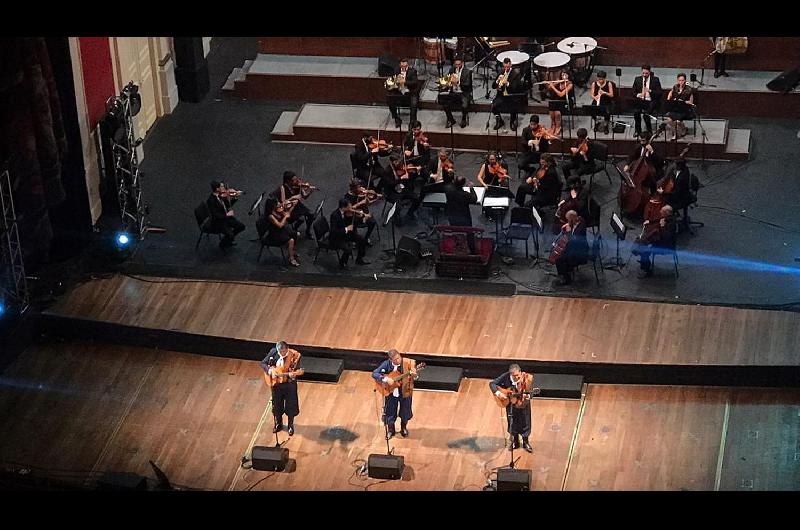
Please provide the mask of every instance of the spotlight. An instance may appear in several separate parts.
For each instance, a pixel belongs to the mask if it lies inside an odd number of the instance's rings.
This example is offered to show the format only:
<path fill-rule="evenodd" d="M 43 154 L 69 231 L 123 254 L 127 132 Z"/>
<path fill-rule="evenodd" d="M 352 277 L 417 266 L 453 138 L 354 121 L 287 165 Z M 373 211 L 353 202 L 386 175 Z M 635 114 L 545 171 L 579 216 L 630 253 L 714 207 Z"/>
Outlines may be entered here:
<path fill-rule="evenodd" d="M 127 247 L 130 242 L 130 236 L 126 233 L 122 232 L 117 234 L 115 239 L 117 245 L 120 249 Z"/>
<path fill-rule="evenodd" d="M 5 301 L 1 299 L 0 300 L 0 318 L 2 318 L 6 310 Z"/>

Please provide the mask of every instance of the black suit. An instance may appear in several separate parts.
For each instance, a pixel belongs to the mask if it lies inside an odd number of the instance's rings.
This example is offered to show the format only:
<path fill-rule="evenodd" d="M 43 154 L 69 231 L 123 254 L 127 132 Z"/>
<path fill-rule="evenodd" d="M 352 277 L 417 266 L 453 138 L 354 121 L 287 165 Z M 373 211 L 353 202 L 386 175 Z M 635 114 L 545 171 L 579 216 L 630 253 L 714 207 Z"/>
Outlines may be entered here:
<path fill-rule="evenodd" d="M 379 162 L 379 153 L 372 153 L 363 140 L 356 143 L 354 147 L 354 159 L 356 167 L 357 177 L 366 185 L 372 175 L 372 180 L 384 177 L 387 171 L 385 167 Z"/>
<path fill-rule="evenodd" d="M 542 137 L 539 141 L 538 149 L 529 145 L 529 142 L 534 139 L 533 132 L 533 128 L 529 125 L 522 130 L 522 146 L 523 156 L 520 163 L 520 167 L 526 170 L 526 178 L 534 171 L 530 167 L 531 165 L 538 164 L 542 153 L 548 152 L 549 146 L 549 141 Z"/>
<path fill-rule="evenodd" d="M 644 241 L 637 238 L 634 243 L 632 254 L 640 256 L 640 269 L 649 273 L 652 268 L 652 259 L 653 249 L 675 249 L 677 229 L 676 222 L 674 216 L 668 216 L 664 227 L 660 227 L 654 235 L 648 240 Z M 660 219 L 652 222 L 660 224 Z"/>
<path fill-rule="evenodd" d="M 448 223 L 452 226 L 472 226 L 470 205 L 477 203 L 477 195 L 473 188 L 468 192 L 454 183 L 444 185 L 444 191 L 446 195 L 446 212 L 448 219 Z"/>
<path fill-rule="evenodd" d="M 577 265 L 588 262 L 589 249 L 585 222 L 582 219 L 573 226 L 572 231 L 569 236 L 569 241 L 563 254 L 556 262 L 556 266 L 558 274 L 568 278 L 573 268 Z"/>
<path fill-rule="evenodd" d="M 534 191 L 534 187 L 526 182 L 521 183 L 516 193 L 515 202 L 520 206 L 525 206 L 524 202 L 526 195 L 534 196 L 529 205 L 540 207 L 558 204 L 562 186 L 555 165 L 549 166 L 545 174 L 539 181 L 537 191 Z"/>
<path fill-rule="evenodd" d="M 645 150 L 645 155 L 650 163 L 654 166 L 656 175 L 654 179 L 647 179 L 642 182 L 642 185 L 650 189 L 651 193 L 655 190 L 656 183 L 656 179 L 661 177 L 663 175 L 664 165 L 664 160 L 654 149 L 653 153 L 647 153 Z M 631 151 L 627 159 L 627 166 L 631 165 L 642 156 L 643 149 L 640 143 Z"/>
<path fill-rule="evenodd" d="M 402 105 L 404 104 L 410 106 L 410 117 L 411 121 L 416 120 L 419 95 L 419 81 L 417 72 L 414 68 L 409 66 L 406 72 L 405 87 L 409 90 L 403 97 L 396 97 L 401 94 L 400 88 L 391 90 L 389 94 L 394 97 L 388 97 L 387 101 L 391 114 L 394 119 L 398 119 L 397 109 L 398 103 Z M 397 75 L 401 72 L 399 67 L 395 70 L 394 75 Z"/>
<path fill-rule="evenodd" d="M 459 94 L 451 89 L 451 93 L 458 96 L 460 98 L 462 113 L 462 121 L 466 121 L 469 105 L 473 97 L 472 93 L 473 89 L 472 78 L 472 70 L 462 66 L 459 87 L 461 91 Z M 446 115 L 449 122 L 455 122 L 451 108 L 445 108 Z M 447 77 L 455 73 L 455 67 L 451 67 Z"/>
<path fill-rule="evenodd" d="M 565 177 L 568 181 L 572 173 L 572 170 L 576 170 L 577 177 L 580 176 L 594 173 L 596 168 L 595 161 L 595 151 L 592 140 L 588 140 L 588 148 L 586 154 L 586 158 L 579 152 L 571 156 L 570 160 L 566 162 L 561 166 Z"/>
<path fill-rule="evenodd" d="M 643 112 L 651 114 L 659 108 L 660 101 L 662 94 L 662 89 L 659 78 L 651 74 L 649 84 L 651 101 L 647 101 L 636 97 L 642 92 L 644 81 L 643 77 L 639 76 L 635 78 L 632 88 L 634 107 L 635 129 L 638 134 L 641 134 L 641 118 Z M 652 133 L 652 124 L 648 117 L 645 121 L 647 131 Z"/>
<path fill-rule="evenodd" d="M 347 242 L 351 241 L 355 242 L 357 247 L 357 259 L 362 259 L 366 252 L 366 240 L 354 230 L 347 232 L 345 228 L 351 224 L 351 219 L 344 217 L 340 209 L 336 208 L 330 215 L 330 232 L 329 239 L 331 248 L 341 249 L 343 251 L 340 264 L 344 265 L 348 262 L 351 255 L 351 251 Z"/>
<path fill-rule="evenodd" d="M 499 120 L 501 112 L 511 110 L 508 109 L 510 97 L 515 94 L 523 93 L 524 91 L 522 76 L 519 70 L 512 67 L 509 73 L 508 82 L 508 86 L 498 90 L 491 107 L 491 111 Z M 513 125 L 517 122 L 517 112 L 511 112 L 511 121 Z M 498 89 L 498 82 L 500 75 L 492 84 L 492 89 Z M 508 92 L 509 96 L 503 94 L 504 90 Z"/>
<path fill-rule="evenodd" d="M 245 225 L 231 216 L 227 216 L 227 212 L 230 211 L 237 199 L 222 198 L 212 193 L 209 197 L 206 202 L 211 217 L 210 230 L 221 233 L 225 236 L 221 243 L 222 246 L 231 246 L 236 235 L 245 229 Z"/>

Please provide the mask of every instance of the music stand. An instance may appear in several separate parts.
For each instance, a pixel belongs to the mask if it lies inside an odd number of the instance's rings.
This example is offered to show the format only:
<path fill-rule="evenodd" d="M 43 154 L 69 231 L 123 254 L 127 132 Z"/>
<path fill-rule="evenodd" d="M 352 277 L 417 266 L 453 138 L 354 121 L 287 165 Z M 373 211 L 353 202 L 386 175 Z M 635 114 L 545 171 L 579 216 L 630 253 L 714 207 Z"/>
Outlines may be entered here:
<path fill-rule="evenodd" d="M 259 195 L 259 196 L 254 202 L 251 206 L 248 212 L 248 215 L 251 216 L 258 210 L 260 216 L 261 211 L 260 210 L 260 206 L 266 194 L 266 190 Z"/>
<path fill-rule="evenodd" d="M 596 140 L 597 138 L 597 115 L 605 115 L 607 108 L 606 106 L 598 105 L 582 105 L 581 109 L 581 114 L 590 117 L 593 124 L 592 126 L 593 132 L 593 139 Z"/>
<path fill-rule="evenodd" d="M 398 202 L 395 202 L 386 214 L 386 218 L 383 223 L 384 227 L 391 222 L 396 212 Z M 392 243 L 393 245 L 391 250 L 386 249 L 383 251 L 396 256 L 396 245 L 395 230 L 394 223 L 391 223 L 392 239 Z"/>
<path fill-rule="evenodd" d="M 544 231 L 543 226 L 543 222 L 541 217 L 535 206 L 531 206 L 532 214 L 537 228 L 534 232 L 534 241 L 535 253 L 536 253 L 534 261 L 530 267 L 534 267 L 538 265 L 540 259 L 539 252 L 539 233 Z"/>
<path fill-rule="evenodd" d="M 497 251 L 500 245 L 499 243 L 500 239 L 499 235 L 502 224 L 503 219 L 510 206 L 510 202 L 514 197 L 513 193 L 507 188 L 499 186 L 488 186 L 482 202 L 482 208 L 485 210 L 490 210 L 495 213 L 495 246 L 494 250 Z"/>
<path fill-rule="evenodd" d="M 608 270 L 614 270 L 622 274 L 622 268 L 625 264 L 620 257 L 620 242 L 625 240 L 628 228 L 616 212 L 612 212 L 612 215 L 610 219 L 610 224 L 612 229 L 616 235 L 616 254 L 615 261 L 612 265 L 604 266 L 603 269 Z"/>

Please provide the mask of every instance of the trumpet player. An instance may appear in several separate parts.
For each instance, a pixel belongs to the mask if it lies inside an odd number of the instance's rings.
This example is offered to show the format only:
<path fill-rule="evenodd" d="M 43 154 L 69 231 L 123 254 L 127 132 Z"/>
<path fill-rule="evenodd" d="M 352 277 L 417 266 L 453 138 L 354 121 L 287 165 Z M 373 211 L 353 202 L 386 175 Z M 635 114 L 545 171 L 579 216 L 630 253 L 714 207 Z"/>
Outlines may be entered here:
<path fill-rule="evenodd" d="M 406 96 L 409 100 L 410 114 L 410 120 L 415 121 L 417 116 L 418 96 L 418 75 L 416 69 L 410 67 L 407 59 L 402 59 L 398 68 L 395 72 L 394 76 L 387 81 L 386 85 L 390 95 L 399 95 Z M 398 115 L 396 98 L 390 97 L 386 100 L 395 123 L 396 127 L 401 128 L 402 122 Z"/>
<path fill-rule="evenodd" d="M 464 67 L 463 59 L 459 57 L 455 59 L 453 66 L 445 78 L 447 84 L 447 88 L 455 99 L 456 95 L 460 100 L 462 113 L 460 128 L 465 128 L 467 124 L 468 107 L 472 99 L 472 71 Z M 447 118 L 447 122 L 446 127 L 448 128 L 456 123 L 452 110 L 448 105 L 444 108 Z"/>
<path fill-rule="evenodd" d="M 235 236 L 245 229 L 245 225 L 236 219 L 233 206 L 241 192 L 227 188 L 224 183 L 217 181 L 211 181 L 210 185 L 212 192 L 206 202 L 211 221 L 209 229 L 213 232 L 223 234 L 223 238 L 220 242 L 219 246 L 223 249 L 235 245 Z"/>
<path fill-rule="evenodd" d="M 651 114 L 657 108 L 660 101 L 662 90 L 659 78 L 652 74 L 650 65 L 646 64 L 642 66 L 642 75 L 636 77 L 632 87 L 632 91 L 636 98 L 634 115 L 635 123 L 635 137 L 638 138 L 642 135 L 641 122 L 642 114 Z M 647 131 L 652 137 L 652 126 L 649 116 L 645 121 Z"/>
<path fill-rule="evenodd" d="M 501 110 L 508 106 L 507 100 L 511 94 L 522 92 L 520 71 L 512 68 L 512 63 L 510 58 L 506 57 L 503 62 L 503 70 L 493 83 L 492 88 L 496 89 L 497 93 L 493 101 L 491 109 L 496 118 L 494 130 L 497 130 L 504 126 L 505 122 L 501 118 Z M 517 112 L 510 112 L 511 130 L 517 130 Z"/>

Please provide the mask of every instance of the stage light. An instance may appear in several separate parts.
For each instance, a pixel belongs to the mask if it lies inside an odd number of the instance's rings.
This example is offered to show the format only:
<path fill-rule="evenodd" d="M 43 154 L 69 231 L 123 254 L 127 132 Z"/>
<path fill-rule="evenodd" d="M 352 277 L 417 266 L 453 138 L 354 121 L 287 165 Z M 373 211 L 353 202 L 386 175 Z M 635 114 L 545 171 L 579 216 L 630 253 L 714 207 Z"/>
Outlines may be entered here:
<path fill-rule="evenodd" d="M 120 248 L 125 248 L 130 242 L 130 237 L 127 233 L 121 232 L 122 233 L 117 233 L 116 238 L 115 238 L 117 246 Z"/>
<path fill-rule="evenodd" d="M 4 300 L 0 299 L 0 318 L 2 318 L 4 314 L 6 309 Z"/>

